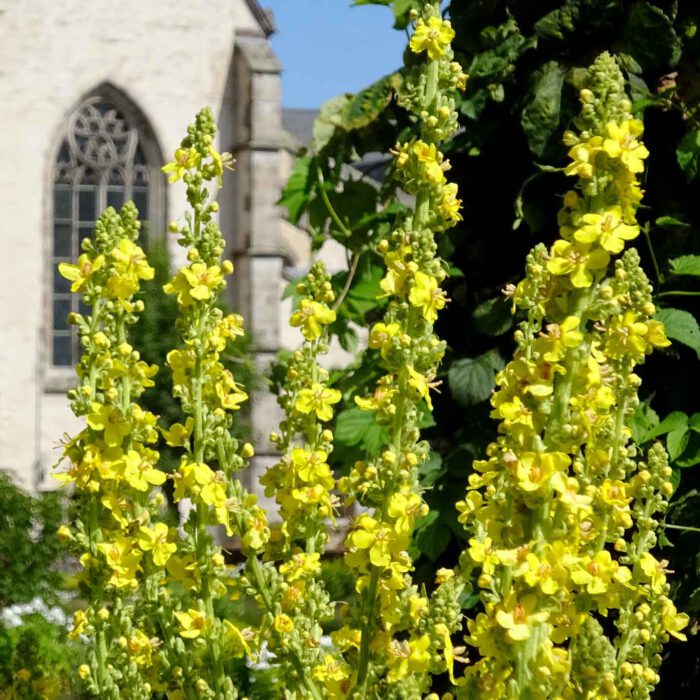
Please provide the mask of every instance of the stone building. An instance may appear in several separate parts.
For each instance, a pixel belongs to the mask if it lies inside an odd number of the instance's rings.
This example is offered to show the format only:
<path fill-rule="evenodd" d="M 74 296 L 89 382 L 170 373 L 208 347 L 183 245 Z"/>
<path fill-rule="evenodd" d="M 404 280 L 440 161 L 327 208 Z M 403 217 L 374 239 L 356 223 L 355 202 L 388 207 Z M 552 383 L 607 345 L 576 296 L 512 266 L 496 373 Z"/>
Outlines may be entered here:
<path fill-rule="evenodd" d="M 276 203 L 292 162 L 293 139 L 281 126 L 280 65 L 271 48 L 272 19 L 255 0 L 91 0 L 0 0 L 0 97 L 2 104 L 0 203 L 3 254 L 0 263 L 0 468 L 11 471 L 27 489 L 51 487 L 50 470 L 58 455 L 56 445 L 63 432 L 74 433 L 80 425 L 69 409 L 64 393 L 74 380 L 72 368 L 79 348 L 64 318 L 77 304 L 56 272 L 56 263 L 75 259 L 81 239 L 90 233 L 94 219 L 104 206 L 134 198 L 151 236 L 163 235 L 168 221 L 178 216 L 184 205 L 183 185 L 167 186 L 159 167 L 171 157 L 191 117 L 204 105 L 211 106 L 219 123 L 219 150 L 232 152 L 237 160 L 237 174 L 227 176 L 220 200 L 220 221 L 236 271 L 231 289 L 233 305 L 243 314 L 260 350 L 259 362 L 264 365 L 281 346 L 288 310 L 280 302 L 285 270 L 308 266 L 307 236 L 285 222 Z M 253 406 L 253 421 L 260 455 L 258 468 L 273 457 L 265 438 L 277 417 L 276 405 L 270 397 L 258 397 Z"/>

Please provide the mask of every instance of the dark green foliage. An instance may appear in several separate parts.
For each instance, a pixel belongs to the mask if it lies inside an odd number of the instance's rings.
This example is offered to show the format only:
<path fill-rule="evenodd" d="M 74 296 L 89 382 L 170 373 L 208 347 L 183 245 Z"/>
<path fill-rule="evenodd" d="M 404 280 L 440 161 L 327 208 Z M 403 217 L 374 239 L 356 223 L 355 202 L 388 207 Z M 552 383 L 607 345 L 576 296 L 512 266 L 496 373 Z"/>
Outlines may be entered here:
<path fill-rule="evenodd" d="M 585 69 L 604 50 L 616 53 L 624 70 L 635 110 L 645 123 L 645 142 L 651 152 L 644 182 L 645 201 L 639 213 L 646 232 L 635 242 L 656 292 L 655 303 L 673 341 L 672 348 L 655 353 L 641 369 L 643 402 L 630 426 L 638 443 L 647 446 L 654 438 L 664 439 L 671 455 L 677 492 L 667 522 L 700 529 L 700 403 L 697 390 L 700 296 L 700 4 L 694 0 L 453 0 L 445 5 L 456 32 L 454 49 L 470 76 L 467 92 L 457 99 L 463 128 L 446 148 L 452 165 L 449 179 L 458 181 L 465 222 L 439 239 L 439 250 L 453 273 L 446 287 L 452 302 L 439 318 L 437 332 L 449 345 L 442 369 L 443 391 L 434 397 L 434 426 L 424 431 L 436 455 L 420 469 L 432 514 L 419 523 L 413 545 L 419 581 L 432 582 L 436 567 L 453 565 L 464 543 L 464 532 L 456 520 L 454 501 L 464 492 L 473 459 L 483 459 L 485 447 L 496 435 L 487 399 L 498 364 L 511 355 L 513 319 L 500 291 L 523 276 L 525 255 L 539 240 L 549 244 L 556 235 L 561 197 L 571 183 L 560 170 L 568 158 L 561 136 L 579 110 L 578 92 Z M 396 142 L 410 139 L 412 124 L 393 101 L 379 110 L 366 106 L 367 119 L 351 124 L 344 112 L 348 97 L 333 105 L 333 119 L 326 122 L 321 147 L 307 156 L 295 195 L 296 214 L 308 211 L 315 245 L 331 235 L 363 258 L 363 281 L 379 274 L 380 261 L 371 248 L 390 225 L 393 212 L 387 206 L 393 194 L 387 183 L 375 186 L 376 196 L 357 201 L 345 224 L 353 232 L 369 216 L 373 223 L 358 236 L 347 237 L 332 220 L 319 193 L 343 191 L 341 165 L 373 152 L 386 153 Z M 700 616 L 700 533 L 668 529 L 662 554 L 675 572 L 674 596 L 679 608 L 698 620 Z M 700 681 L 700 640 L 693 635 L 686 644 L 671 644 L 656 697 L 690 697 Z M 351 402 L 337 415 L 340 428 L 333 457 L 340 470 L 378 448 L 380 427 L 367 417 L 358 436 L 359 418 Z M 364 393 L 379 373 L 371 353 L 362 353 L 352 367 L 334 378 L 349 403 L 354 393 Z M 378 319 L 382 301 L 367 297 L 361 307 L 342 304 L 335 330 L 346 334 L 348 320 L 370 324 Z M 399 27 L 405 26 L 410 3 L 393 0 L 365 0 L 355 3 L 391 5 Z M 363 93 L 374 96 L 389 88 L 383 81 Z M 338 289 L 346 282 L 344 274 L 335 280 Z"/>
<path fill-rule="evenodd" d="M 56 534 L 63 518 L 62 494 L 55 492 L 30 496 L 15 485 L 8 475 L 0 470 L 0 609 L 15 604 L 27 603 L 36 597 L 42 598 L 50 606 L 56 602 L 61 578 L 56 565 L 62 549 Z"/>

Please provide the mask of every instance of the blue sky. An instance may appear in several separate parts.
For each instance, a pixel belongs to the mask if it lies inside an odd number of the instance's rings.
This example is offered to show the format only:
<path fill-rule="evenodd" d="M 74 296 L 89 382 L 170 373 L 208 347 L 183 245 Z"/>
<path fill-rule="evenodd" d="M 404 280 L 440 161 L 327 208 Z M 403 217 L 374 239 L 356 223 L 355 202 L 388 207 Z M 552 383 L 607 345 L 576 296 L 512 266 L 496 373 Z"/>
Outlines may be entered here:
<path fill-rule="evenodd" d="M 405 34 L 393 29 L 393 14 L 388 7 L 370 5 L 351 7 L 351 0 L 259 0 L 263 7 L 273 9 L 278 32 L 272 37 L 272 44 L 284 68 L 282 76 L 283 106 L 293 108 L 312 108 L 320 106 L 324 101 L 344 92 L 355 92 L 400 66 L 406 41 Z"/>

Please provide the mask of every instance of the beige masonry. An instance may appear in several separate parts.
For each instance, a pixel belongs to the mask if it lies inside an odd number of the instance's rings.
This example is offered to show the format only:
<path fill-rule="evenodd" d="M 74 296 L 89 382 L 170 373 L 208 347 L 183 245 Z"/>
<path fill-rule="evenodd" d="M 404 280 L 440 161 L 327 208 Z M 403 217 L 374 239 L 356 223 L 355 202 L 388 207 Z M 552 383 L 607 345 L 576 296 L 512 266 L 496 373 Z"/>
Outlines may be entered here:
<path fill-rule="evenodd" d="M 70 412 L 64 393 L 71 374 L 50 367 L 50 240 L 52 168 L 68 116 L 88 96 L 108 92 L 123 110 L 146 122 L 153 142 L 145 144 L 147 153 L 161 158 L 172 155 L 191 117 L 205 104 L 212 107 L 219 123 L 219 149 L 232 151 L 238 160 L 237 174 L 228 176 L 221 199 L 221 226 L 227 241 L 227 254 L 237 265 L 229 300 L 244 315 L 260 349 L 259 364 L 267 366 L 282 345 L 297 342 L 285 329 L 289 308 L 280 302 L 284 267 L 306 268 L 309 252 L 305 234 L 286 223 L 276 203 L 291 166 L 290 139 L 281 128 L 280 66 L 270 46 L 271 19 L 254 0 L 51 0 L 0 0 L 0 233 L 2 244 L 0 269 L 0 469 L 9 470 L 28 489 L 54 488 L 48 472 L 57 455 L 56 445 L 62 433 L 74 433 L 80 425 Z M 150 163 L 157 185 L 152 230 L 160 234 L 183 207 L 184 193 L 180 186 L 165 187 L 156 163 Z M 258 469 L 270 460 L 273 453 L 266 437 L 279 418 L 275 400 L 263 395 L 254 398 L 253 423 L 259 449 Z M 331 248 L 326 254 L 335 270 L 345 263 L 340 250 Z M 249 484 L 255 486 L 257 476 L 250 474 Z"/>

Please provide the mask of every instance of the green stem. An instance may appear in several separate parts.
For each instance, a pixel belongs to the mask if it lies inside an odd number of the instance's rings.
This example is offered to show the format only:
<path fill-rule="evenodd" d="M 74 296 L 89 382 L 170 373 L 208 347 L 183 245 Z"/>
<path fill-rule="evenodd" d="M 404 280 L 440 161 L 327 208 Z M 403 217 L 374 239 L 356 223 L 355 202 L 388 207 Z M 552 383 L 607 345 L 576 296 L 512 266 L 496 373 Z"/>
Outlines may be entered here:
<path fill-rule="evenodd" d="M 354 278 L 356 272 L 360 257 L 359 253 L 354 253 L 350 262 L 347 276 L 343 287 L 332 308 L 335 312 L 338 310 L 348 293 Z"/>
<path fill-rule="evenodd" d="M 673 529 L 681 531 L 693 532 L 700 533 L 700 528 L 692 526 L 687 526 L 664 523 L 663 526 L 666 529 Z"/>
<path fill-rule="evenodd" d="M 340 218 L 332 204 L 325 189 L 325 180 L 320 165 L 317 164 L 317 177 L 320 184 L 320 191 L 321 197 L 333 221 L 336 225 L 341 233 L 347 237 L 351 236 L 352 232 L 344 223 Z"/>
<path fill-rule="evenodd" d="M 667 291 L 661 292 L 656 295 L 657 297 L 674 296 L 684 296 L 691 297 L 700 296 L 700 291 L 671 290 Z"/>
<path fill-rule="evenodd" d="M 641 229 L 645 237 L 654 269 L 656 278 L 658 284 L 662 284 L 663 280 L 651 240 L 648 226 L 646 226 Z"/>

